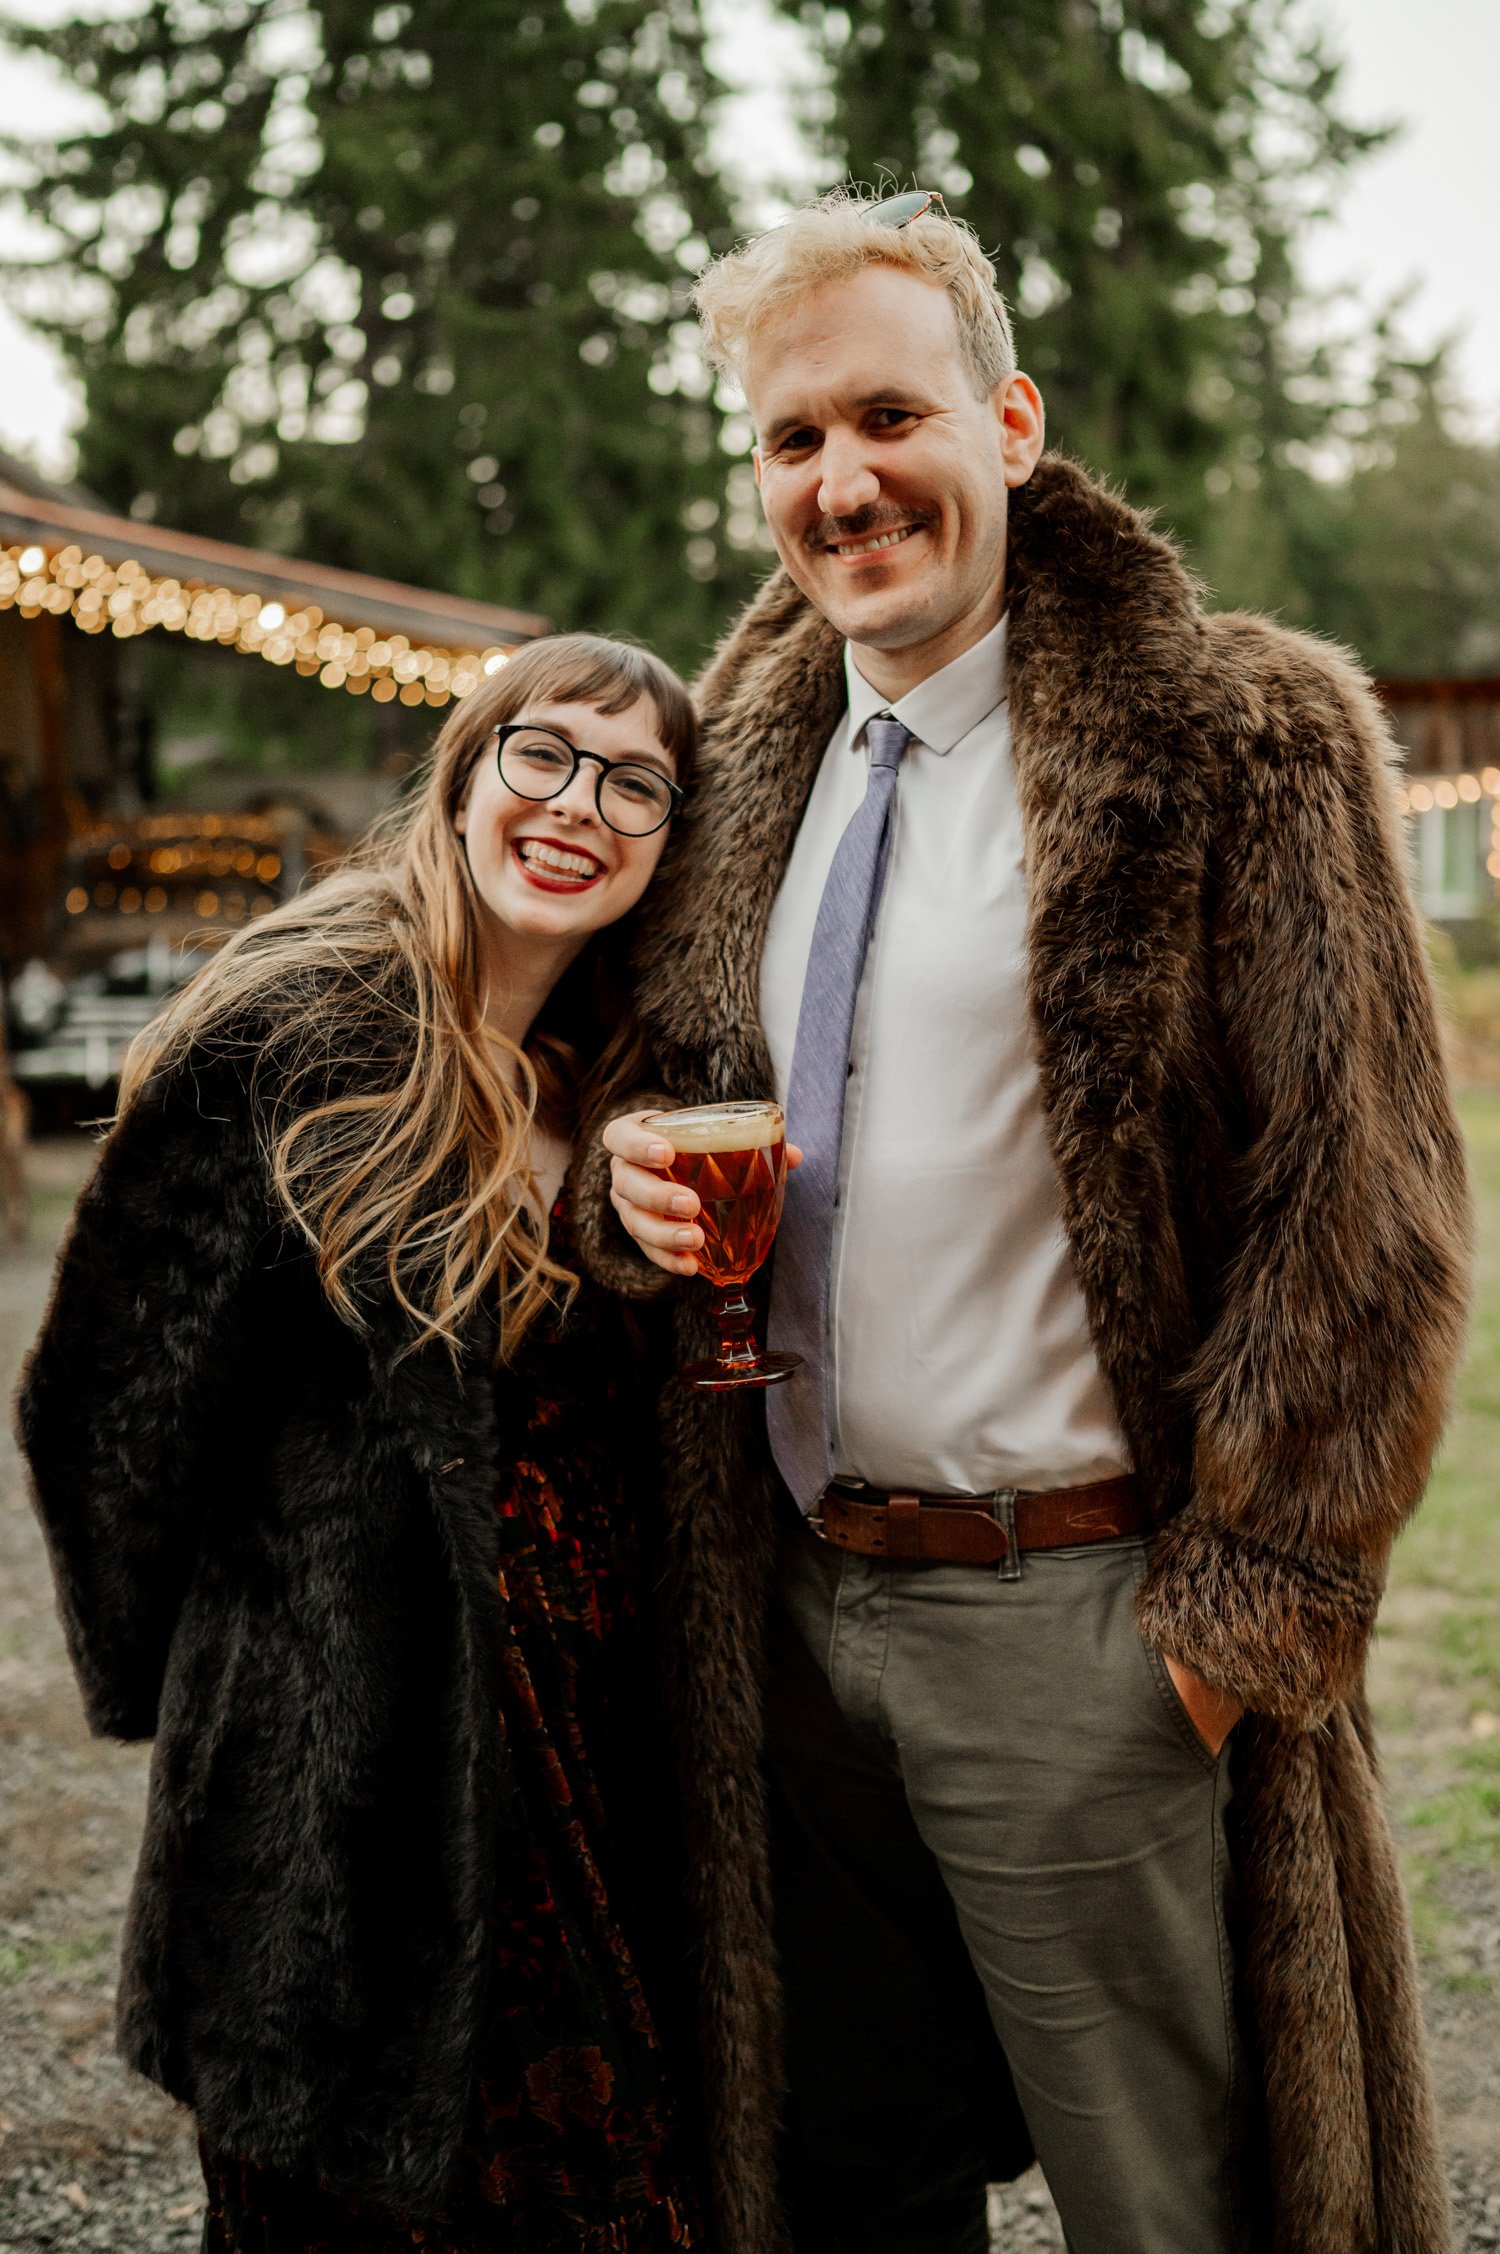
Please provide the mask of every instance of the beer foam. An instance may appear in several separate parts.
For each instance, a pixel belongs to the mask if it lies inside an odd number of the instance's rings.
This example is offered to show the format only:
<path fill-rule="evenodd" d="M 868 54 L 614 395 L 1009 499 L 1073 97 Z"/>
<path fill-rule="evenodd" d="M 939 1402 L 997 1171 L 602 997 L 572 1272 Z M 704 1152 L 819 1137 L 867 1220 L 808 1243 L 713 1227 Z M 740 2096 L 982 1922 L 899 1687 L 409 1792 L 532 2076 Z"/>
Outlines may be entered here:
<path fill-rule="evenodd" d="M 678 1152 L 723 1153 L 769 1148 L 784 1138 L 784 1122 L 779 1112 L 759 1103 L 728 1103 L 654 1115 L 644 1123 L 649 1130 L 661 1134 Z"/>

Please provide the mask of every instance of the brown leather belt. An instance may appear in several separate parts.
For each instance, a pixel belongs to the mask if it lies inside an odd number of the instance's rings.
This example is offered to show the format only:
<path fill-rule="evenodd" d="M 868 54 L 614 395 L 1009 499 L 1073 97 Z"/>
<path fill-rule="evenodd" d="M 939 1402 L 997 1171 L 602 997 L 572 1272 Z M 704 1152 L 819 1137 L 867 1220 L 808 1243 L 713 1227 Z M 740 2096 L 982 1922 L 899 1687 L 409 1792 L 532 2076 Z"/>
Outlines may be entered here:
<path fill-rule="evenodd" d="M 1089 1544 L 1144 1533 L 1149 1523 L 1135 1476 L 1121 1475 L 1104 1481 L 1053 1491 L 1003 1490 L 975 1497 L 936 1496 L 831 1484 L 809 1520 L 819 1537 L 843 1550 L 896 1563 L 951 1562 L 993 1565 L 1016 1553 Z"/>

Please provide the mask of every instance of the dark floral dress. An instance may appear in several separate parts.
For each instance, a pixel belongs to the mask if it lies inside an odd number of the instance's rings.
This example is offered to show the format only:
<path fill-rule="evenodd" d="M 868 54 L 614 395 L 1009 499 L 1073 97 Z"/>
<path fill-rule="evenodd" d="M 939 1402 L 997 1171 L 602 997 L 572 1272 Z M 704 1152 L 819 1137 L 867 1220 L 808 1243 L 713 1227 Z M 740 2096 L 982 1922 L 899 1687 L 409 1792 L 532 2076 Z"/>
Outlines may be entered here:
<path fill-rule="evenodd" d="M 518 1364 L 499 1375 L 501 1430 L 521 1436 L 498 1495 L 504 1630 L 498 1727 L 503 1749 L 502 1856 L 489 2013 L 482 2040 L 473 2122 L 444 2214 L 420 2221 L 270 2170 L 204 2155 L 208 2254 L 645 2254 L 704 2245 L 693 2167 L 671 2062 L 681 2054 L 680 1919 L 670 1893 L 670 1820 L 650 1659 L 638 1501 L 626 1470 L 645 1392 L 626 1314 L 585 1284 L 567 1315 L 529 1339 Z M 553 1214 L 553 1247 L 569 1259 L 561 1212 Z"/>

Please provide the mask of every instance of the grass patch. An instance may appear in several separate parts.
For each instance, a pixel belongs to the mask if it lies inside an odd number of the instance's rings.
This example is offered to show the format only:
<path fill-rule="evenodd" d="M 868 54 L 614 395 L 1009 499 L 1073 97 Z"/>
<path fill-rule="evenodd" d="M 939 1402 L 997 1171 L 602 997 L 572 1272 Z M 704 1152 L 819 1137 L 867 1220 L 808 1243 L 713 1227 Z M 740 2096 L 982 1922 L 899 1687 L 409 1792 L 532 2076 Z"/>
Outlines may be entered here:
<path fill-rule="evenodd" d="M 1476 1621 L 1474 1650 L 1484 1645 L 1489 1681 L 1500 1689 L 1500 1623 L 1492 1625 L 1486 1642 L 1481 1601 L 1500 1598 L 1500 1514 L 1495 1493 L 1500 1472 L 1500 1090 L 1465 1094 L 1459 1105 L 1474 1179 L 1478 1230 L 1475 1293 L 1467 1353 L 1456 1391 L 1453 1414 L 1424 1504 L 1395 1549 L 1391 1580 L 1392 1589 L 1427 1588 L 1449 1592 Z M 1455 1651 L 1454 1663 L 1470 1664 Z"/>
<path fill-rule="evenodd" d="M 1379 1673 L 1381 1723 L 1406 1772 L 1407 1874 L 1419 1947 L 1439 1962 L 1450 1954 L 1451 1920 L 1444 1906 L 1447 1879 L 1462 1869 L 1494 1869 L 1500 1856 L 1500 1734 L 1478 1735 L 1500 1711 L 1500 1237 L 1500 1089 L 1466 1093 L 1459 1103 L 1474 1180 L 1477 1221 L 1475 1296 L 1467 1352 L 1455 1393 L 1452 1417 L 1425 1501 L 1394 1551 L 1384 1637 L 1390 1653 Z M 1450 1963 L 1444 1977 L 1483 1987 L 1486 1977 L 1461 1971 Z"/>
<path fill-rule="evenodd" d="M 1481 1611 L 1455 1611 L 1442 1619 L 1436 1640 L 1446 1676 L 1455 1682 L 1466 1681 L 1485 1691 L 1500 1691 L 1500 1609 L 1491 1607 Z"/>
<path fill-rule="evenodd" d="M 59 1239 L 77 1201 L 77 1191 L 68 1189 L 40 1188 L 32 1186 L 28 1189 L 27 1204 L 28 1226 L 32 1243 L 50 1243 Z"/>
<path fill-rule="evenodd" d="M 1417 1830 L 1437 1832 L 1443 1852 L 1474 1862 L 1492 1862 L 1500 1850 L 1500 1757 L 1491 1746 L 1466 1748 L 1458 1755 L 1459 1778 L 1446 1789 L 1421 1802 L 1411 1813 L 1409 1821 Z"/>
<path fill-rule="evenodd" d="M 0 1987 L 13 1985 L 37 1970 L 48 1976 L 68 1972 L 98 1960 L 110 1948 L 111 1936 L 108 1930 L 95 1930 L 68 1940 L 44 1941 L 30 1938 L 0 1945 Z"/>

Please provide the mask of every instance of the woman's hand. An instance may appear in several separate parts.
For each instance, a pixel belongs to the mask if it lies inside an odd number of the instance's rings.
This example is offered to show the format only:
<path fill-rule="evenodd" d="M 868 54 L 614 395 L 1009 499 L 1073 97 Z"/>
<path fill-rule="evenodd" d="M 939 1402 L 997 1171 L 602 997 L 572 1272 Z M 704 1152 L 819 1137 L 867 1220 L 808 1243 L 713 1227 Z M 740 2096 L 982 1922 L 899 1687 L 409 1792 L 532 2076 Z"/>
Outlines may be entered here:
<path fill-rule="evenodd" d="M 641 1111 L 614 1118 L 604 1129 L 602 1140 L 612 1156 L 610 1198 L 627 1232 L 651 1261 L 668 1273 L 690 1275 L 697 1273 L 696 1253 L 704 1243 L 703 1231 L 693 1223 L 701 1204 L 695 1193 L 674 1183 L 664 1171 L 676 1154 L 659 1133 L 648 1133 L 642 1124 L 652 1113 Z"/>
<path fill-rule="evenodd" d="M 654 1114 L 642 1111 L 616 1117 L 604 1129 L 602 1139 L 612 1158 L 611 1200 L 627 1232 L 654 1264 L 671 1274 L 692 1275 L 698 1272 L 697 1254 L 705 1242 L 702 1229 L 694 1223 L 701 1206 L 696 1193 L 672 1181 L 665 1172 L 676 1153 L 659 1132 L 648 1132 L 642 1123 Z M 795 1146 L 787 1145 L 787 1167 L 800 1165 L 802 1153 Z"/>
<path fill-rule="evenodd" d="M 1246 1711 L 1244 1705 L 1207 1684 L 1194 1671 L 1163 1652 L 1162 1658 L 1176 1692 L 1201 1740 L 1212 1755 L 1217 1756 L 1231 1731 Z"/>

